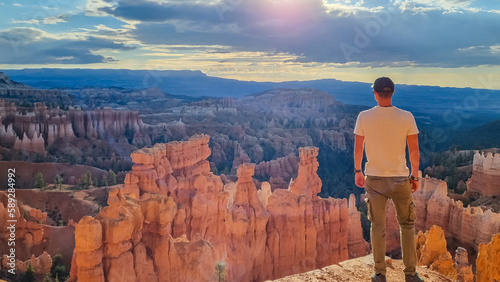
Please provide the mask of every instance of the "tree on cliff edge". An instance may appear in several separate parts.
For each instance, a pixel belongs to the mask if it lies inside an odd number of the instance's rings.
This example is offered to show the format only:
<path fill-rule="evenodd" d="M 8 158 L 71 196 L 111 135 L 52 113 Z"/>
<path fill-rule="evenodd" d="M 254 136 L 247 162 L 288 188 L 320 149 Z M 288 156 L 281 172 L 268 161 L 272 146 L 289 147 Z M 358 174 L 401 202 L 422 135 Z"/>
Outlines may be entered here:
<path fill-rule="evenodd" d="M 41 189 L 46 187 L 43 174 L 40 172 L 38 172 L 35 177 L 34 184 L 35 187 Z"/>
<path fill-rule="evenodd" d="M 62 187 L 63 179 L 59 174 L 54 177 L 54 185 L 56 190 L 62 190 Z"/>

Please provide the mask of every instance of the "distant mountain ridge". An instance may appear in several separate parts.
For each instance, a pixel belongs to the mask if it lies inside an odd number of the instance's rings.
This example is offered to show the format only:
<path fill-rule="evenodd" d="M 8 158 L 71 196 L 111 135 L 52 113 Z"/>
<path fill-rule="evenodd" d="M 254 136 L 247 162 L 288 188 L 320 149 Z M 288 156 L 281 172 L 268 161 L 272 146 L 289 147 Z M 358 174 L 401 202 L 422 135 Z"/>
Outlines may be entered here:
<path fill-rule="evenodd" d="M 4 100 L 9 103 L 12 102 L 27 102 L 31 103 L 38 102 L 44 102 L 48 104 L 64 105 L 71 104 L 74 102 L 73 98 L 71 97 L 65 92 L 58 89 L 38 89 L 10 79 L 10 77 L 5 75 L 6 74 L 0 71 L 0 99 Z"/>
<path fill-rule="evenodd" d="M 25 89 L 29 89 L 32 88 L 22 83 L 16 82 L 17 81 L 12 81 L 9 76 L 6 76 L 5 73 L 1 72 L 0 73 L 0 89 L 16 89 L 21 88 Z"/>
<path fill-rule="evenodd" d="M 260 93 L 271 89 L 284 88 L 312 88 L 327 92 L 344 104 L 375 106 L 371 84 L 359 82 L 347 82 L 334 79 L 324 79 L 308 81 L 266 82 L 242 81 L 208 76 L 200 71 L 145 70 L 83 69 L 24 69 L 22 70 L 7 70 L 8 74 L 17 81 L 39 88 L 69 88 L 74 89 L 86 87 L 122 87 L 136 90 L 157 87 L 167 94 L 192 96 L 231 97 L 239 98 L 251 94 Z M 480 125 L 500 118 L 500 90 L 480 90 L 468 88 L 458 88 L 427 86 L 405 85 L 397 84 L 393 103 L 400 108 L 412 111 L 417 118 L 422 118 L 435 125 L 447 127 L 457 124 L 456 120 L 462 120 L 474 126 Z"/>

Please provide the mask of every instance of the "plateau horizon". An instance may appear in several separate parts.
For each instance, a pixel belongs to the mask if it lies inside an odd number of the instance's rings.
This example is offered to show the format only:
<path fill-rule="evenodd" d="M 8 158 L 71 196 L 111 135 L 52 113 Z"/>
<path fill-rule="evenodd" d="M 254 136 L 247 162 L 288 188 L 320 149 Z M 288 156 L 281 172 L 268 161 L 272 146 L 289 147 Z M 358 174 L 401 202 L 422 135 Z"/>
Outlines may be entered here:
<path fill-rule="evenodd" d="M 0 71 L 8 75 L 12 72 L 34 72 L 43 70 L 62 71 L 66 70 L 79 71 L 134 71 L 143 72 L 152 77 L 144 79 L 160 80 L 163 75 L 153 74 L 160 73 L 167 76 L 176 75 L 200 76 L 233 80 L 244 82 L 271 83 L 294 83 L 333 80 L 342 82 L 366 83 L 371 85 L 374 77 L 380 76 L 382 74 L 391 77 L 400 86 L 422 86 L 463 89 L 500 90 L 500 75 L 491 72 L 469 73 L 472 79 L 465 81 L 457 76 L 453 76 L 458 80 L 454 83 L 446 80 L 440 81 L 438 73 L 421 73 L 410 76 L 406 73 L 387 71 L 383 71 L 372 73 L 360 73 L 358 77 L 353 73 L 337 73 L 332 75 L 331 73 L 290 75 L 288 77 L 286 73 L 276 73 L 275 76 L 261 76 L 234 74 L 232 75 L 222 75 L 208 71 L 197 69 L 146 69 L 140 68 L 136 69 L 126 68 L 90 68 L 58 67 L 42 68 L 38 67 L 28 68 L 2 68 L 2 64 L 0 64 Z M 429 81 L 422 76 L 434 76 L 434 79 Z M 154 85 L 145 81 L 144 88 Z M 17 75 L 10 75 L 15 79 Z M 16 80 L 22 81 L 21 78 Z"/>

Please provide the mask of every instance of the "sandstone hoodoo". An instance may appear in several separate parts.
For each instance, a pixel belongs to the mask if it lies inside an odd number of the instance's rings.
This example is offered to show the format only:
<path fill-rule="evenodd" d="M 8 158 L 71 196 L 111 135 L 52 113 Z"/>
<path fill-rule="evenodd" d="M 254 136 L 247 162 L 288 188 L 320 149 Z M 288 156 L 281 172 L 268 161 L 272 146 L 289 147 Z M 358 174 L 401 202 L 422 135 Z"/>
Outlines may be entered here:
<path fill-rule="evenodd" d="M 478 256 L 476 261 L 477 277 L 477 282 L 496 281 L 494 280 L 500 281 L 500 233 L 493 237 L 491 241 L 487 244 L 480 244 Z"/>
<path fill-rule="evenodd" d="M 500 154 L 498 153 L 494 154 L 490 152 L 486 154 L 477 152 L 474 156 L 473 163 L 473 173 L 471 179 L 467 183 L 467 187 L 468 191 L 474 192 L 478 192 L 481 196 L 493 196 L 500 195 Z"/>
<path fill-rule="evenodd" d="M 0 119 L 2 123 L 0 127 L 0 145 L 10 149 L 27 151 L 45 155 L 47 147 L 51 146 L 59 138 L 68 140 L 78 138 L 104 140 L 108 142 L 128 143 L 140 147 L 151 144 L 151 139 L 147 133 L 146 126 L 139 117 L 137 111 L 115 111 L 107 107 L 90 111 L 85 111 L 71 107 L 67 110 L 56 108 L 49 109 L 44 102 L 35 102 L 32 111 L 24 112 L 19 111 L 15 105 L 0 99 Z"/>
<path fill-rule="evenodd" d="M 132 155 L 134 166 L 127 176 L 123 189 L 112 190 L 109 195 L 108 204 L 95 218 L 85 217 L 78 223 L 75 233 L 76 244 L 71 272 L 71 281 L 175 281 L 207 281 L 215 278 L 215 264 L 223 261 L 227 267 L 228 281 L 262 281 L 326 266 L 348 259 L 350 254 L 365 255 L 367 242 L 362 239 L 358 214 L 353 205 L 349 208 L 346 199 L 323 199 L 315 195 L 321 191 L 321 181 L 317 175 L 318 163 L 316 157 L 319 149 L 312 147 L 300 148 L 298 175 L 288 189 L 275 189 L 272 193 L 268 182 L 262 183 L 262 189 L 258 191 L 252 178 L 255 172 L 255 164 L 240 164 L 237 170 L 238 181 L 224 185 L 220 177 L 211 173 L 207 159 L 210 154 L 208 135 L 197 135 L 184 142 L 173 142 L 135 151 Z"/>

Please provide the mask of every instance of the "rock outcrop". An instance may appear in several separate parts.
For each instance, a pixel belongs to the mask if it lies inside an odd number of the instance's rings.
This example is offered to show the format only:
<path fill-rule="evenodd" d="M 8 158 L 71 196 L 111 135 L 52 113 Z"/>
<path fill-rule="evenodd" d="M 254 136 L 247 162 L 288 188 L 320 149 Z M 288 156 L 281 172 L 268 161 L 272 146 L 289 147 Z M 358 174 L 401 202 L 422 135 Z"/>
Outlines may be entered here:
<path fill-rule="evenodd" d="M 44 251 L 40 256 L 36 257 L 33 254 L 30 259 L 26 261 L 16 260 L 15 264 L 15 268 L 17 272 L 21 273 L 25 273 L 27 270 L 30 263 L 35 274 L 43 275 L 50 271 L 52 266 L 52 258 L 48 253 Z M 2 266 L 7 269 L 11 269 L 13 267 L 9 266 L 10 260 L 7 255 L 4 254 L 2 258 Z"/>
<path fill-rule="evenodd" d="M 350 246 L 353 253 L 359 253 L 366 244 L 359 233 L 359 212 L 356 217 L 355 207 L 351 206 L 353 237 L 348 240 L 350 215 L 346 199 L 322 199 L 317 196 L 321 188 L 321 181 L 317 175 L 318 163 L 316 159 L 318 149 L 313 147 L 301 148 L 298 175 L 288 189 L 276 189 L 272 193 L 268 183 L 262 183 L 262 190 L 258 191 L 252 178 L 255 172 L 255 164 L 240 164 L 237 171 L 238 180 L 224 185 L 219 177 L 212 174 L 207 159 L 210 154 L 208 135 L 197 135 L 184 142 L 173 142 L 135 151 L 131 156 L 135 164 L 131 172 L 127 175 L 124 188 L 111 191 L 108 200 L 109 207 L 104 208 L 95 218 L 85 217 L 77 224 L 75 234 L 76 245 L 71 273 L 72 281 L 174 281 L 203 281 L 212 279 L 217 260 L 227 262 L 228 281 L 261 281 L 326 266 L 348 259 Z"/>
<path fill-rule="evenodd" d="M 419 190 L 413 194 L 416 205 L 417 218 L 416 225 L 416 230 L 426 230 L 435 225 L 441 226 L 446 236 L 455 238 L 462 243 L 477 248 L 480 243 L 486 243 L 490 241 L 493 236 L 500 231 L 500 214 L 495 213 L 490 210 L 483 211 L 480 207 L 464 207 L 462 202 L 453 200 L 447 196 L 447 189 L 446 182 L 431 178 L 422 178 Z"/>
<path fill-rule="evenodd" d="M 352 281 L 356 282 L 361 281 L 369 281 L 373 271 L 374 264 L 372 254 L 366 256 L 348 260 L 319 269 L 310 271 L 305 273 L 295 274 L 272 281 L 277 282 L 293 282 L 316 281 Z M 393 260 L 386 257 L 386 261 L 388 265 L 386 275 L 387 281 L 405 281 L 405 276 L 403 271 L 404 265 L 402 260 Z M 423 266 L 417 266 L 417 271 L 426 281 L 439 282 L 451 282 L 452 280 L 437 272 Z"/>
<path fill-rule="evenodd" d="M 8 198 L 6 193 L 0 192 L 0 231 L 0 243 L 7 245 L 7 242 L 10 237 L 10 232 L 7 232 L 7 228 L 10 224 L 9 220 L 15 220 L 15 231 L 16 245 L 21 246 L 29 251 L 31 247 L 41 243 L 43 238 L 43 226 L 37 222 L 27 221 L 23 216 L 23 212 L 21 212 L 19 206 L 15 205 L 14 212 L 10 212 L 10 206 L 8 209 Z"/>
<path fill-rule="evenodd" d="M 429 230 L 424 233 L 421 230 L 417 235 L 416 241 L 417 251 L 418 265 L 424 265 L 452 279 L 456 280 L 457 274 L 451 254 L 447 250 L 447 244 L 443 230 L 434 224 Z"/>
<path fill-rule="evenodd" d="M 255 170 L 255 175 L 262 177 L 266 179 L 274 178 L 275 179 L 279 178 L 283 181 L 279 181 L 276 185 L 271 185 L 272 190 L 277 189 L 284 189 L 288 188 L 289 183 L 290 179 L 298 175 L 298 162 L 301 160 L 294 154 L 290 154 L 289 156 L 280 158 L 273 160 L 265 162 L 261 162 L 256 165 Z"/>
<path fill-rule="evenodd" d="M 454 262 L 454 266 L 457 272 L 457 281 L 462 282 L 473 282 L 474 280 L 474 274 L 472 270 L 472 266 L 470 265 L 469 264 L 468 258 L 468 254 L 467 250 L 459 246 L 455 252 Z"/>
<path fill-rule="evenodd" d="M 360 219 L 361 213 L 357 210 L 356 205 L 356 200 L 355 195 L 351 194 L 348 202 L 349 214 L 348 239 L 349 258 L 354 258 L 364 256 L 369 253 L 370 245 L 363 239 L 363 233 Z"/>
<path fill-rule="evenodd" d="M 486 196 L 491 196 L 500 195 L 500 154 L 498 153 L 494 154 L 490 152 L 486 154 L 486 156 L 482 153 L 477 152 L 474 156 L 473 163 L 473 171 L 472 176 L 467 183 L 467 190 L 473 192 L 477 192 L 481 195 Z"/>
<path fill-rule="evenodd" d="M 91 111 L 84 111 L 70 107 L 68 111 L 57 108 L 48 109 L 44 103 L 40 102 L 34 103 L 33 111 L 25 113 L 18 112 L 14 104 L 0 100 L 0 120 L 8 122 L 0 123 L 0 146 L 17 150 L 23 150 L 45 155 L 45 148 L 53 143 L 58 138 L 81 138 L 105 140 L 109 142 L 129 143 L 140 148 L 151 144 L 151 139 L 147 133 L 146 126 L 139 117 L 137 111 L 115 111 L 108 107 Z"/>
<path fill-rule="evenodd" d="M 0 72 L 0 96 L 8 97 L 9 102 L 15 101 L 32 103 L 35 102 L 43 102 L 59 104 L 69 104 L 73 102 L 73 98 L 72 98 L 65 92 L 60 90 L 42 89 L 36 89 L 22 83 L 17 82 L 12 80 L 2 72 Z"/>
<path fill-rule="evenodd" d="M 495 280 L 500 281 L 500 233 L 494 236 L 488 244 L 480 244 L 479 249 L 478 256 L 476 262 L 476 281 L 480 282 L 495 281 Z"/>

